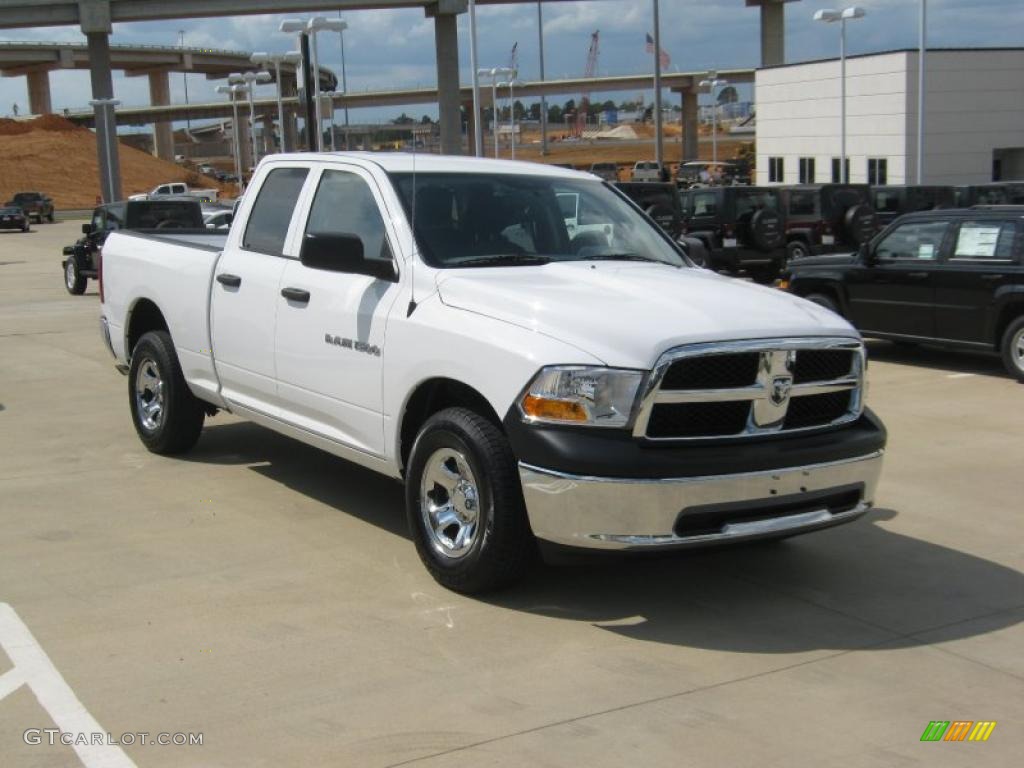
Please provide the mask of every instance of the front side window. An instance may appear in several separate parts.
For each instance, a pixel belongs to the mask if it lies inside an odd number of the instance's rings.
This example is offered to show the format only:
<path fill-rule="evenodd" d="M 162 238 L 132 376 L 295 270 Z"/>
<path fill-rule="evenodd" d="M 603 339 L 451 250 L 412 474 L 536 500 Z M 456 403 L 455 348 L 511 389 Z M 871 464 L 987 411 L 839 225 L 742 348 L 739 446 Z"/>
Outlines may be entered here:
<path fill-rule="evenodd" d="M 419 249 L 426 263 L 442 268 L 546 263 L 550 261 L 611 260 L 655 261 L 682 267 L 686 263 L 670 241 L 624 198 L 600 181 L 515 174 L 404 173 L 392 175 L 407 216 L 412 221 Z M 576 213 L 575 223 L 569 214 Z"/>
<path fill-rule="evenodd" d="M 959 228 L 953 255 L 953 259 L 967 259 L 1009 261 L 1013 259 L 1016 228 L 1012 222 L 990 221 L 964 221 Z"/>
<path fill-rule="evenodd" d="M 387 240 L 384 222 L 378 205 L 367 182 L 358 175 L 347 171 L 325 170 L 322 175 L 314 198 L 306 229 L 306 234 L 346 234 L 359 236 L 363 244 L 364 258 L 392 261 L 392 254 Z"/>
<path fill-rule="evenodd" d="M 242 249 L 270 255 L 281 256 L 296 203 L 308 173 L 307 168 L 276 168 L 269 172 L 251 209 L 242 242 Z"/>
<path fill-rule="evenodd" d="M 876 249 L 876 257 L 881 261 L 933 261 L 938 258 L 948 226 L 948 222 L 910 222 L 897 227 L 880 242 Z"/>

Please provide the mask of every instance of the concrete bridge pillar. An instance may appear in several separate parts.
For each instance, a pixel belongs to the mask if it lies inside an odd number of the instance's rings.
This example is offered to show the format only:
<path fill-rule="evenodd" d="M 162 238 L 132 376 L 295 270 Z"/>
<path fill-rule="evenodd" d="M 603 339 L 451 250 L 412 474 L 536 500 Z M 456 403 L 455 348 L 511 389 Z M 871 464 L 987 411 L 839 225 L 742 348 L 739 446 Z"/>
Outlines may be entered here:
<path fill-rule="evenodd" d="M 49 114 L 53 112 L 52 107 L 49 74 L 48 70 L 38 70 L 27 73 L 27 81 L 30 113 L 36 115 Z"/>
<path fill-rule="evenodd" d="M 296 108 L 284 106 L 284 124 L 281 128 L 281 151 L 293 152 L 298 150 L 298 129 Z M 297 95 L 297 83 L 293 77 L 287 77 L 282 74 L 282 81 L 281 85 L 283 97 L 293 97 Z"/>
<path fill-rule="evenodd" d="M 253 161 L 252 150 L 252 141 L 247 108 L 246 104 L 239 104 L 239 118 L 237 130 L 238 145 L 241 161 L 242 176 L 248 179 L 252 170 Z"/>
<path fill-rule="evenodd" d="M 159 158 L 170 162 L 174 162 L 174 155 L 173 124 L 167 120 L 154 123 L 154 147 L 153 154 Z M 168 71 L 155 71 L 148 74 L 151 105 L 157 106 L 165 106 L 170 104 L 170 80 Z"/>
<path fill-rule="evenodd" d="M 440 140 L 440 150 L 442 154 L 458 155 L 463 153 L 461 126 L 458 39 L 457 26 L 457 15 L 466 11 L 467 5 L 466 0 L 439 0 L 436 6 L 430 6 L 426 10 L 428 16 L 433 15 L 434 21 L 438 90 Z"/>
<path fill-rule="evenodd" d="M 268 113 L 262 116 L 261 120 L 262 124 L 262 135 L 263 143 L 261 155 L 264 156 L 280 151 L 275 141 L 275 121 L 274 116 Z"/>

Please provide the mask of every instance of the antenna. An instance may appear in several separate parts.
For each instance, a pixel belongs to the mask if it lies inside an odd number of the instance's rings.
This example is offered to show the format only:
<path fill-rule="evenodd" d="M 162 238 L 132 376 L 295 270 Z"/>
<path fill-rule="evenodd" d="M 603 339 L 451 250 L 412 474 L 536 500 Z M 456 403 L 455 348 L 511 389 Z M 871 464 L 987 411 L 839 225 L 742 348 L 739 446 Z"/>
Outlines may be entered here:
<path fill-rule="evenodd" d="M 412 192 L 410 224 L 412 237 L 413 249 L 410 267 L 410 301 L 407 310 L 407 317 L 411 316 L 417 306 L 415 299 L 415 265 L 418 254 L 418 247 L 415 229 L 417 193 L 416 161 L 417 157 L 416 134 L 415 127 L 412 132 Z"/>

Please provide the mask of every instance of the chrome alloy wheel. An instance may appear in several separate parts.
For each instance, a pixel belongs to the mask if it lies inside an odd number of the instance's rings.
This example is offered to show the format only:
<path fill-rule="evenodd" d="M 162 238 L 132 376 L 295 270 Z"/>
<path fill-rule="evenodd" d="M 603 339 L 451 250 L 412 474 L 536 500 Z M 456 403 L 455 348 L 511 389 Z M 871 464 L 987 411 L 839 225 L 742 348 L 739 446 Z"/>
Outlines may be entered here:
<path fill-rule="evenodd" d="M 136 409 L 140 423 L 147 432 L 153 432 L 161 426 L 164 415 L 164 384 L 161 378 L 159 369 L 155 361 L 150 358 L 145 358 L 140 363 L 137 370 L 135 384 L 135 401 Z"/>
<path fill-rule="evenodd" d="M 452 559 L 458 559 L 469 553 L 475 543 L 478 528 L 480 499 L 477 482 L 465 456 L 457 450 L 448 447 L 436 450 L 426 463 L 421 477 L 420 504 L 423 523 L 433 549 L 442 556 Z"/>
<path fill-rule="evenodd" d="M 75 262 L 69 258 L 65 266 L 65 277 L 66 285 L 69 291 L 74 289 L 77 281 L 77 270 Z"/>

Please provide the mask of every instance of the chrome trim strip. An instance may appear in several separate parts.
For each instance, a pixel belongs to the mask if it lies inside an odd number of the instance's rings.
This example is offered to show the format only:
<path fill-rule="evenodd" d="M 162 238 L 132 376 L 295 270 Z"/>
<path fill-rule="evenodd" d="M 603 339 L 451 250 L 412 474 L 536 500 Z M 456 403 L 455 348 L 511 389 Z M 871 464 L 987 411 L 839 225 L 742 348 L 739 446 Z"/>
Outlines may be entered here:
<path fill-rule="evenodd" d="M 885 453 L 881 451 L 841 461 L 745 473 L 679 478 L 612 478 L 574 475 L 520 463 L 519 471 L 531 527 L 537 538 L 574 547 L 613 549 L 684 547 L 812 530 L 855 519 L 871 508 Z M 764 520 L 724 525 L 721 532 L 688 536 L 675 536 L 677 519 L 689 509 L 709 504 L 770 502 L 784 496 L 853 488 L 863 488 L 857 507 L 838 513 L 812 507 L 789 515 Z"/>
<path fill-rule="evenodd" d="M 653 442 L 684 442 L 740 439 L 752 436 L 781 432 L 791 398 L 849 390 L 853 393 L 849 410 L 845 416 L 828 424 L 784 430 L 787 435 L 823 429 L 855 421 L 863 412 L 863 377 L 866 366 L 866 355 L 863 343 L 858 339 L 847 337 L 792 337 L 786 338 L 757 339 L 687 345 L 668 350 L 658 360 L 644 387 L 633 428 L 634 437 Z M 748 400 L 753 403 L 746 427 L 742 432 L 733 435 L 652 437 L 647 434 L 651 415 L 655 405 L 703 402 L 724 402 Z M 661 383 L 672 364 L 681 359 L 757 351 L 761 356 L 755 384 L 741 388 L 696 390 L 661 390 Z M 853 367 L 849 373 L 838 379 L 792 384 L 791 371 L 800 350 L 848 350 L 854 353 Z M 788 391 L 782 403 L 772 401 L 772 390 L 777 380 L 784 380 L 788 377 Z"/>

